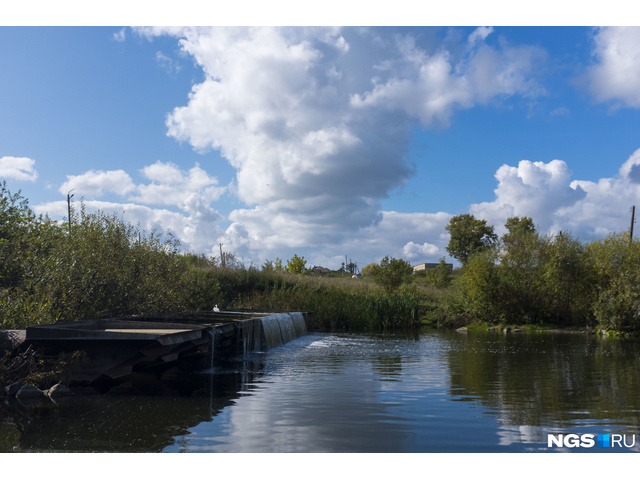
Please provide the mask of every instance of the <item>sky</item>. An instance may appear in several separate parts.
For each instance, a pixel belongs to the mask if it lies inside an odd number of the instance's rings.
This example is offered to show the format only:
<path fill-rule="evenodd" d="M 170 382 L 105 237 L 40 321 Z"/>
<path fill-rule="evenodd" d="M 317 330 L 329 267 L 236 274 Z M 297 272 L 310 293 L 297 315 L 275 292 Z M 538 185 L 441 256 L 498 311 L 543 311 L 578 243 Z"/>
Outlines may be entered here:
<path fill-rule="evenodd" d="M 58 220 L 67 218 L 67 193 L 91 211 L 113 212 L 147 230 L 172 231 L 184 250 L 218 257 L 221 245 L 248 266 L 301 255 L 312 265 L 338 269 L 346 257 L 361 268 L 388 255 L 414 264 L 454 260 L 448 255 L 446 226 L 452 216 L 470 212 L 503 232 L 507 217 L 530 216 L 541 233 L 569 232 L 586 242 L 629 229 L 632 205 L 640 205 L 640 27 L 434 26 L 276 27 L 165 27 L 81 26 L 46 26 L 36 26 L 4 24 L 0 31 L 0 176 L 12 192 L 21 191 L 34 211 Z"/>

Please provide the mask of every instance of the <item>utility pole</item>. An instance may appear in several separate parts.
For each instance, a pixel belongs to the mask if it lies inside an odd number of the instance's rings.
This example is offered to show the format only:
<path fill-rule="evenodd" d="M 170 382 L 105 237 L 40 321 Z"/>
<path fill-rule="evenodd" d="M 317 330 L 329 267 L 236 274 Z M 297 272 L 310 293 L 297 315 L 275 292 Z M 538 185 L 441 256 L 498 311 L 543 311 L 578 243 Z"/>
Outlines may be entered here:
<path fill-rule="evenodd" d="M 74 195 L 70 193 L 75 189 L 73 189 L 68 192 L 67 196 L 68 208 L 68 219 L 69 235 L 71 235 L 72 224 L 71 207 L 71 199 Z"/>
<path fill-rule="evenodd" d="M 222 268 L 226 267 L 225 266 L 225 262 L 222 249 L 223 243 L 221 243 L 219 244 L 220 250 L 220 260 Z"/>
<path fill-rule="evenodd" d="M 633 239 L 633 232 L 635 220 L 635 206 L 636 205 L 632 206 L 632 212 L 630 230 L 630 240 L 632 243 Z"/>

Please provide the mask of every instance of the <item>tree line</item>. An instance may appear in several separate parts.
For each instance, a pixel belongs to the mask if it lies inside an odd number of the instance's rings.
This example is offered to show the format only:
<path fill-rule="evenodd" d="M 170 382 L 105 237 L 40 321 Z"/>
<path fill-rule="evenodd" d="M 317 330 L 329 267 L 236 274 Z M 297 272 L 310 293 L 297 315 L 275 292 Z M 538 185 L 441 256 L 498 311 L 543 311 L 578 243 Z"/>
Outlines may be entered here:
<path fill-rule="evenodd" d="M 27 326 L 55 322 L 117 317 L 149 313 L 185 313 L 211 310 L 216 303 L 223 309 L 246 308 L 271 308 L 314 312 L 309 327 L 319 329 L 380 329 L 418 326 L 420 298 L 412 291 L 394 291 L 340 278 L 331 278 L 324 282 L 311 274 L 304 257 L 295 255 L 284 264 L 281 259 L 266 261 L 262 268 L 246 267 L 230 252 L 222 252 L 219 259 L 189 252 L 180 252 L 178 240 L 171 235 L 145 231 L 115 215 L 86 212 L 82 203 L 77 211 L 71 205 L 69 221 L 55 222 L 44 216 L 36 216 L 20 193 L 12 194 L 3 181 L 0 185 L 0 329 L 21 329 Z"/>
<path fill-rule="evenodd" d="M 505 222 L 506 233 L 499 238 L 491 226 L 469 214 L 452 217 L 446 229 L 451 234 L 447 251 L 462 264 L 461 273 L 457 287 L 462 295 L 459 313 L 472 319 L 490 323 L 523 324 L 549 324 L 580 327 L 598 327 L 620 331 L 637 330 L 640 326 L 640 243 L 625 233 L 614 233 L 601 240 L 583 243 L 566 232 L 544 235 L 538 232 L 531 217 L 512 217 Z"/>
<path fill-rule="evenodd" d="M 295 254 L 289 261 L 266 261 L 261 269 L 243 266 L 229 251 L 223 260 L 179 251 L 179 242 L 170 235 L 147 232 L 113 215 L 71 209 L 68 222 L 60 223 L 34 214 L 21 194 L 10 194 L 4 182 L 0 184 L 0 329 L 23 328 L 28 325 L 159 312 L 180 313 L 210 310 L 216 303 L 224 308 L 279 308 L 316 311 L 315 321 L 318 328 L 376 328 L 413 327 L 423 323 L 451 326 L 476 322 L 499 324 L 549 324 L 628 331 L 640 328 L 640 243 L 625 234 L 611 234 L 604 239 L 584 244 L 564 231 L 555 235 L 540 235 L 530 217 L 512 217 L 505 222 L 506 233 L 499 238 L 493 227 L 469 214 L 453 216 L 446 228 L 451 237 L 446 251 L 463 266 L 452 273 L 442 258 L 435 269 L 415 273 L 408 262 L 388 256 L 361 269 L 364 280 L 312 277 L 305 258 Z"/>

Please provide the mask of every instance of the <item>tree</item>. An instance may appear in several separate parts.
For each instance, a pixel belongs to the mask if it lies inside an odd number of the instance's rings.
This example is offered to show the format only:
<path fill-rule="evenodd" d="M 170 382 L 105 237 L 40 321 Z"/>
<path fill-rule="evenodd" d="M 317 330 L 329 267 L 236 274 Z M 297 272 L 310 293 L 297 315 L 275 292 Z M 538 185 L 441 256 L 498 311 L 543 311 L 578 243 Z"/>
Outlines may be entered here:
<path fill-rule="evenodd" d="M 277 256 L 275 262 L 268 259 L 267 259 L 261 268 L 263 272 L 283 271 L 284 269 L 283 265 L 282 264 L 282 260 L 278 257 Z"/>
<path fill-rule="evenodd" d="M 607 328 L 617 330 L 638 330 L 640 326 L 640 271 L 638 267 L 640 263 L 640 242 L 635 239 L 629 243 L 628 233 L 611 234 L 604 240 L 593 242 L 587 246 L 589 256 L 597 282 L 597 292 L 595 296 L 593 309 L 596 320 Z"/>
<path fill-rule="evenodd" d="M 306 272 L 306 261 L 303 257 L 299 257 L 295 253 L 294 256 L 289 260 L 287 262 L 286 270 L 291 273 L 296 273 L 298 274 Z"/>
<path fill-rule="evenodd" d="M 413 269 L 409 263 L 401 259 L 390 258 L 389 256 L 385 256 L 377 267 L 371 269 L 374 277 L 374 280 L 389 292 L 393 291 L 403 283 L 408 280 L 413 272 Z"/>
<path fill-rule="evenodd" d="M 374 277 L 376 272 L 379 268 L 379 265 L 374 262 L 367 265 L 361 269 L 361 274 L 366 277 Z"/>
<path fill-rule="evenodd" d="M 471 256 L 486 250 L 496 242 L 497 236 L 494 232 L 493 226 L 487 225 L 485 220 L 476 219 L 472 214 L 462 214 L 451 218 L 449 223 L 445 228 L 450 234 L 450 238 L 449 243 L 446 248 L 449 254 L 465 265 Z"/>
<path fill-rule="evenodd" d="M 531 218 L 529 217 L 511 217 L 506 220 L 505 226 L 507 230 L 507 233 L 503 235 L 502 240 L 507 248 L 517 246 L 518 244 L 536 234 L 536 229 Z"/>
<path fill-rule="evenodd" d="M 449 267 L 446 263 L 444 257 L 442 257 L 439 262 L 435 269 L 423 271 L 426 278 L 427 284 L 428 284 L 437 288 L 444 288 L 449 286 L 451 282 L 452 273 Z"/>
<path fill-rule="evenodd" d="M 273 267 L 275 271 L 283 271 L 284 269 L 283 265 L 282 264 L 282 259 L 278 257 L 276 257 L 276 259 L 273 264 Z"/>
<path fill-rule="evenodd" d="M 505 227 L 509 232 L 504 236 L 518 234 L 534 233 L 536 229 L 532 219 L 529 217 L 511 217 L 506 220 Z"/>

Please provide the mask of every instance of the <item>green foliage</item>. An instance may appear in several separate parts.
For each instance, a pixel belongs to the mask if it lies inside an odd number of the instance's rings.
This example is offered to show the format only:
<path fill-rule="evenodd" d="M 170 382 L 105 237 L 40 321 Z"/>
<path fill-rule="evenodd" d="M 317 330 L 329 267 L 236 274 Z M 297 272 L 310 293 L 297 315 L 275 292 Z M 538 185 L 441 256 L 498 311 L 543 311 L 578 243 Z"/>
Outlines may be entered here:
<path fill-rule="evenodd" d="M 472 256 L 463 270 L 461 285 L 467 299 L 469 310 L 474 317 L 486 322 L 519 324 L 540 323 L 552 323 L 562 325 L 583 325 L 590 322 L 595 279 L 583 244 L 566 233 L 540 238 L 529 219 L 512 218 L 507 221 L 508 233 L 504 236 L 502 245 L 495 244 L 493 248 Z"/>
<path fill-rule="evenodd" d="M 73 224 L 72 234 L 59 243 L 53 253 L 56 268 L 43 270 L 42 274 L 47 279 L 53 294 L 54 304 L 65 319 L 76 320 L 90 318 L 102 318 L 145 312 L 185 309 L 184 299 L 179 293 L 185 279 L 183 275 L 186 270 L 186 259 L 178 255 L 178 242 L 170 236 L 165 240 L 154 232 L 148 234 L 133 226 L 126 223 L 116 216 L 101 213 L 87 214 L 82 206 L 77 222 Z"/>
<path fill-rule="evenodd" d="M 299 257 L 295 254 L 291 259 L 287 261 L 286 270 L 290 273 L 300 274 L 309 272 L 306 266 L 306 261 L 303 257 Z"/>
<path fill-rule="evenodd" d="M 516 240 L 521 237 L 525 237 L 536 233 L 536 229 L 532 219 L 529 217 L 511 217 L 506 220 L 505 226 L 508 232 L 503 237 L 503 241 L 508 244 Z"/>
<path fill-rule="evenodd" d="M 426 280 L 426 284 L 438 288 L 444 288 L 448 287 L 451 283 L 452 279 L 452 273 L 446 263 L 444 258 L 441 258 L 438 264 L 435 269 L 425 270 L 423 272 Z"/>
<path fill-rule="evenodd" d="M 437 268 L 412 281 L 412 267 L 404 260 L 387 257 L 362 269 L 363 279 L 319 278 L 297 275 L 307 271 L 305 258 L 295 255 L 283 269 L 282 260 L 266 261 L 261 270 L 245 267 L 230 253 L 225 257 L 226 269 L 213 258 L 178 251 L 179 243 L 172 237 L 146 232 L 114 215 L 71 210 L 71 229 L 34 214 L 20 194 L 10 194 L 4 182 L 0 186 L 0 329 L 18 329 L 35 324 L 160 312 L 177 313 L 210 309 L 216 304 L 223 308 L 269 308 L 312 311 L 316 328 L 381 330 L 393 328 L 412 328 L 425 321 L 439 325 L 455 326 L 475 320 L 491 323 L 521 324 L 596 325 L 622 332 L 640 329 L 640 242 L 630 240 L 626 234 L 611 235 L 604 240 L 585 245 L 565 233 L 541 238 L 529 217 L 507 219 L 507 232 L 498 243 L 492 228 L 470 215 L 453 217 L 447 228 L 451 235 L 450 252 L 464 263 L 461 274 L 452 275 L 442 258 Z"/>
<path fill-rule="evenodd" d="M 378 264 L 374 262 L 367 265 L 361 269 L 361 274 L 365 277 L 374 277 L 376 271 L 379 267 L 379 265 Z"/>
<path fill-rule="evenodd" d="M 61 319 L 67 321 L 161 312 L 176 313 L 211 309 L 216 304 L 223 308 L 269 308 L 312 311 L 317 328 L 359 329 L 376 330 L 395 328 L 413 328 L 419 324 L 422 296 L 407 285 L 388 292 L 366 281 L 358 282 L 341 278 L 326 279 L 330 284 L 311 283 L 322 279 L 286 273 L 279 258 L 274 262 L 267 261 L 261 271 L 236 264 L 232 255 L 225 257 L 225 269 L 213 259 L 191 253 L 179 254 L 177 241 L 172 237 L 148 233 L 114 215 L 86 213 L 83 204 L 78 212 L 72 209 L 70 230 L 46 219 L 36 218 L 22 197 L 10 194 L 3 185 L 0 191 L 0 253 L 2 257 L 0 285 L 0 328 L 20 328 Z M 396 272 L 404 280 L 411 270 L 405 261 L 386 258 L 381 269 Z M 305 258 L 295 255 L 286 265 L 289 272 L 302 273 L 307 271 Z"/>
<path fill-rule="evenodd" d="M 640 243 L 636 240 L 631 242 L 626 234 L 612 234 L 602 241 L 594 242 L 588 246 L 588 251 L 597 280 L 596 295 L 593 308 L 596 320 L 608 329 L 626 331 L 640 329 L 640 268 Z"/>
<path fill-rule="evenodd" d="M 311 329 L 331 330 L 376 331 L 391 329 L 415 328 L 420 325 L 420 316 L 422 296 L 418 291 L 408 286 L 404 286 L 393 292 L 387 292 L 375 285 L 365 282 L 354 282 L 349 279 L 327 278 L 293 275 L 273 275 L 271 284 L 258 286 L 237 299 L 234 304 L 234 308 L 268 308 L 312 312 L 307 327 Z"/>
<path fill-rule="evenodd" d="M 178 242 L 170 236 L 165 239 L 154 232 L 146 233 L 114 216 L 101 213 L 87 214 L 82 206 L 79 212 L 72 211 L 72 232 L 45 218 L 36 218 L 20 195 L 11 195 L 4 184 L 0 188 L 0 236 L 4 241 L 0 242 L 1 267 L 0 290 L 0 328 L 23 328 L 28 325 L 52 322 L 59 319 L 70 320 L 100 318 L 158 311 L 184 311 L 194 304 L 190 293 L 198 293 L 197 281 L 185 274 L 207 264 L 207 260 L 193 255 L 178 255 Z"/>
<path fill-rule="evenodd" d="M 544 238 L 540 258 L 538 291 L 540 292 L 539 301 L 549 321 L 568 325 L 585 324 L 590 320 L 594 285 L 589 262 L 584 244 L 563 232 L 553 237 Z"/>
<path fill-rule="evenodd" d="M 367 274 L 371 274 L 375 282 L 382 286 L 388 292 L 392 292 L 404 283 L 409 281 L 413 272 L 411 265 L 402 259 L 396 259 L 392 257 L 386 256 L 381 260 L 379 265 L 365 267 Z"/>
<path fill-rule="evenodd" d="M 460 281 L 461 288 L 464 293 L 469 312 L 473 317 L 485 322 L 490 322 L 501 321 L 503 315 L 501 311 L 500 298 L 500 279 L 498 275 L 498 268 L 496 262 L 496 256 L 494 250 L 488 250 L 481 253 L 474 255 L 465 266 Z"/>
<path fill-rule="evenodd" d="M 449 254 L 465 265 L 471 256 L 481 252 L 491 247 L 496 242 L 497 237 L 492 226 L 488 226 L 485 220 L 476 219 L 472 214 L 462 214 L 451 218 L 449 224 L 444 228 L 450 233 L 450 239 L 446 249 Z"/>

